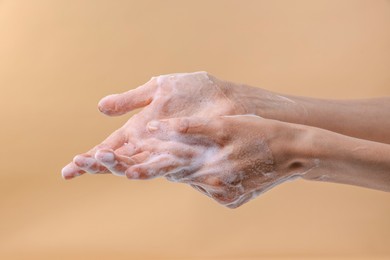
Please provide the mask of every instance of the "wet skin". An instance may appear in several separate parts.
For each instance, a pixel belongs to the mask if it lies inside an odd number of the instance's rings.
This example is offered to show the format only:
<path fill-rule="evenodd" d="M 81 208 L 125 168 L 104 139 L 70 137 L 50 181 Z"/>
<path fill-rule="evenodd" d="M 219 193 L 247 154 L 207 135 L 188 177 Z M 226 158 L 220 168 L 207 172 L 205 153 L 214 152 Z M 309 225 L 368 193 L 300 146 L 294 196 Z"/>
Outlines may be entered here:
<path fill-rule="evenodd" d="M 112 173 L 134 179 L 146 179 L 163 176 L 172 181 L 184 182 L 228 207 L 236 207 L 274 186 L 284 181 L 297 177 L 315 180 L 338 182 L 386 190 L 389 178 L 386 174 L 387 166 L 379 159 L 379 168 L 374 178 L 367 182 L 364 173 L 348 175 L 330 173 L 330 170 L 350 172 L 348 162 L 372 155 L 372 146 L 380 150 L 386 157 L 388 145 L 385 144 L 390 138 L 382 128 L 390 127 L 389 121 L 383 121 L 381 130 L 376 132 L 354 127 L 362 123 L 354 116 L 361 107 L 368 114 L 372 113 L 377 115 L 377 119 L 386 118 L 386 113 L 380 113 L 372 103 L 383 103 L 383 99 L 356 101 L 356 104 L 346 101 L 349 106 L 340 101 L 328 101 L 282 95 L 241 84 L 237 84 L 220 80 L 205 72 L 165 75 L 153 78 L 143 86 L 122 94 L 107 96 L 99 102 L 99 109 L 104 113 L 111 116 L 121 115 L 137 108 L 145 107 L 142 111 L 130 118 L 126 124 L 112 134 L 104 141 L 86 153 L 78 155 L 62 170 L 64 179 L 70 179 L 85 173 Z M 366 154 L 353 153 L 358 158 L 345 158 L 344 162 L 338 162 L 327 159 L 329 148 L 320 143 L 313 150 L 314 137 L 334 145 L 333 149 L 347 152 L 337 148 L 341 145 L 355 150 L 359 147 L 364 147 Z M 350 114 L 350 129 L 335 119 L 332 109 L 337 109 L 341 106 L 346 107 L 345 114 Z M 328 122 L 323 128 L 357 137 L 383 142 L 382 144 L 345 136 L 311 126 L 319 126 L 324 125 L 323 121 Z M 372 169 L 367 161 L 366 173 Z M 273 119 L 260 118 L 254 114 Z M 340 111 L 341 117 L 347 117 Z"/>

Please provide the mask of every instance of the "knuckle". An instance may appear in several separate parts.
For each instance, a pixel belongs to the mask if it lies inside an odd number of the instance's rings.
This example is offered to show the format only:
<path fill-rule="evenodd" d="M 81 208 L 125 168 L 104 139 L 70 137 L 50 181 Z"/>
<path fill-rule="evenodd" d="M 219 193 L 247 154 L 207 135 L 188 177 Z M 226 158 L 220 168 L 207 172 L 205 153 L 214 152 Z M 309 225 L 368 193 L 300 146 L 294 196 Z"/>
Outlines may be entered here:
<path fill-rule="evenodd" d="M 209 73 L 210 72 L 204 71 L 206 77 L 213 82 L 216 82 L 216 77 Z"/>
<path fill-rule="evenodd" d="M 161 88 L 160 89 L 164 87 L 168 84 L 167 81 L 168 78 L 167 75 L 158 75 L 160 76 L 155 76 L 153 80 L 154 80 L 157 87 L 157 88 Z"/>
<path fill-rule="evenodd" d="M 164 75 L 159 75 L 157 76 L 152 76 L 148 82 L 147 83 L 147 84 L 151 84 L 156 86 L 158 90 L 159 89 L 160 89 L 163 84 L 164 86 Z"/>
<path fill-rule="evenodd" d="M 189 128 L 189 120 L 185 118 L 183 119 L 179 119 L 175 124 L 175 130 L 180 133 L 187 133 Z"/>
<path fill-rule="evenodd" d="M 149 81 L 150 82 L 158 81 L 156 80 L 161 76 L 152 76 Z"/>
<path fill-rule="evenodd" d="M 224 144 L 228 143 L 231 138 L 229 132 L 226 128 L 222 126 L 218 126 L 216 133 L 217 140 L 221 143 Z"/>

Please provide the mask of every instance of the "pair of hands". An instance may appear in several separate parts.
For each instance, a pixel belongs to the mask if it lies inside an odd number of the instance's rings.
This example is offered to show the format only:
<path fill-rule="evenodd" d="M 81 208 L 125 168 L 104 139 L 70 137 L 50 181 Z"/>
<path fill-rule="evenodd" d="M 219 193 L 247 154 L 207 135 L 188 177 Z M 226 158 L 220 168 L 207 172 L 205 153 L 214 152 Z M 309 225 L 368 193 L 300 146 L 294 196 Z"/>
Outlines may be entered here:
<path fill-rule="evenodd" d="M 139 108 L 144 109 L 131 117 L 127 123 L 113 133 L 104 141 L 86 153 L 78 155 L 61 171 L 64 179 L 70 179 L 85 173 L 111 173 L 131 179 L 148 179 L 163 176 L 171 181 L 186 183 L 225 206 L 232 208 L 239 206 L 279 183 L 295 177 L 316 166 L 300 162 L 289 147 L 294 146 L 301 129 L 296 125 L 255 116 L 255 107 L 253 99 L 255 88 L 244 85 L 240 85 L 220 80 L 205 72 L 174 74 L 154 77 L 144 85 L 124 93 L 107 96 L 99 102 L 99 110 L 108 116 L 118 116 Z M 265 102 L 291 105 L 288 99 L 257 89 L 263 93 L 262 97 Z M 299 113 L 290 109 L 288 113 Z"/>

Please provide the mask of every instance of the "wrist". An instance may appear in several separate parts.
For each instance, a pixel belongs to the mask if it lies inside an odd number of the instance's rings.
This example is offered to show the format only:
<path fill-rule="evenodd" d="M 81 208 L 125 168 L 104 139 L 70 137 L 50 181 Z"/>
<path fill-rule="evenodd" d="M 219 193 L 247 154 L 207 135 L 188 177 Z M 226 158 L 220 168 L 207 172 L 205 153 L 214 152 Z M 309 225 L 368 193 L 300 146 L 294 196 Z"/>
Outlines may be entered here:
<path fill-rule="evenodd" d="M 254 114 L 263 118 L 279 120 L 280 121 L 298 124 L 305 124 L 307 120 L 308 114 L 305 104 L 305 99 L 303 98 L 293 96 L 283 95 L 259 88 L 246 85 L 240 85 L 236 88 L 237 90 L 234 94 L 235 98 L 239 103 L 243 104 L 248 114 Z"/>
<path fill-rule="evenodd" d="M 316 135 L 312 127 L 310 127 L 303 125 L 283 122 L 272 120 L 274 127 L 269 128 L 269 139 L 268 141 L 269 147 L 273 154 L 274 159 L 275 171 L 284 172 L 286 176 L 295 177 L 304 177 L 308 175 L 308 173 L 319 166 L 319 161 L 314 149 L 313 140 Z"/>
<path fill-rule="evenodd" d="M 288 169 L 291 175 L 298 176 L 305 179 L 309 177 L 317 178 L 311 175 L 317 174 L 315 170 L 320 167 L 319 153 L 316 153 L 314 141 L 317 135 L 317 134 L 314 128 L 304 125 L 292 124 L 295 131 L 294 137 L 294 141 L 291 145 L 290 150 L 290 158 L 292 158 Z"/>
<path fill-rule="evenodd" d="M 329 145 L 329 139 L 327 135 L 327 131 L 313 127 L 309 126 L 303 126 L 302 134 L 300 136 L 295 151 L 302 160 L 306 162 L 307 166 L 306 170 L 300 174 L 300 177 L 306 180 L 325 180 L 326 176 L 326 172 L 330 169 L 326 169 L 329 147 L 325 147 Z"/>
<path fill-rule="evenodd" d="M 307 153 L 304 155 L 316 165 L 312 170 L 301 176 L 307 180 L 340 182 L 350 174 L 350 169 L 356 167 L 362 169 L 364 165 L 361 163 L 367 159 L 365 158 L 370 152 L 369 146 L 371 142 L 347 136 L 323 129 L 314 127 L 307 127 L 307 131 L 305 137 L 305 141 Z"/>

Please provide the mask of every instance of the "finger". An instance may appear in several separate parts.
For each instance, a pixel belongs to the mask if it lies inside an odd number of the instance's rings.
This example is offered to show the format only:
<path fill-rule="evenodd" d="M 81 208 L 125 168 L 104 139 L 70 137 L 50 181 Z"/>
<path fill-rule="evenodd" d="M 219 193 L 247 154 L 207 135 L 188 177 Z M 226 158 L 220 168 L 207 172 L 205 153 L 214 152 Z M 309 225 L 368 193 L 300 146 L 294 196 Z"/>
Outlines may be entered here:
<path fill-rule="evenodd" d="M 215 176 L 215 174 L 202 174 L 195 177 L 188 183 L 195 186 L 200 186 L 215 200 L 219 203 L 225 205 L 235 202 L 240 196 L 240 190 L 233 187 L 228 187 L 224 182 L 219 176 Z"/>
<path fill-rule="evenodd" d="M 205 189 L 199 185 L 189 184 L 189 185 L 198 191 L 207 196 L 211 197 L 211 196 L 206 189 Z"/>
<path fill-rule="evenodd" d="M 163 133 L 172 131 L 183 134 L 198 135 L 202 135 L 213 136 L 215 133 L 220 131 L 222 127 L 221 121 L 218 117 L 213 118 L 197 117 L 182 117 L 180 118 L 174 118 L 159 120 L 155 120 L 151 121 L 147 124 L 147 128 L 150 133 L 154 133 L 158 131 Z"/>
<path fill-rule="evenodd" d="M 255 197 L 253 193 L 249 193 L 249 194 L 240 195 L 242 196 L 238 199 L 230 203 L 224 205 L 227 207 L 230 208 L 236 208 L 246 203 Z"/>
<path fill-rule="evenodd" d="M 115 150 L 115 153 L 119 155 L 130 157 L 134 155 L 136 152 L 136 146 L 131 143 L 125 143 L 124 145 Z"/>
<path fill-rule="evenodd" d="M 94 174 L 95 173 L 109 173 L 108 169 L 96 161 L 94 157 L 93 157 L 89 154 L 85 153 L 87 154 L 83 154 L 77 155 L 73 158 L 73 164 L 84 171 L 90 173 Z"/>
<path fill-rule="evenodd" d="M 217 189 L 222 187 L 222 180 L 217 177 L 209 175 L 196 175 L 192 176 L 189 176 L 191 177 L 185 180 L 185 181 L 189 183 L 195 184 L 202 185 L 209 188 Z"/>
<path fill-rule="evenodd" d="M 225 191 L 221 191 L 217 192 L 210 190 L 208 190 L 200 185 L 190 184 L 193 188 L 197 190 L 203 194 L 215 200 L 220 204 L 221 204 L 230 208 L 234 208 L 237 207 L 245 202 L 244 199 L 241 204 L 237 205 L 236 206 L 237 201 L 236 194 L 233 194 Z"/>
<path fill-rule="evenodd" d="M 123 176 L 123 167 L 128 167 L 124 165 L 126 165 L 128 160 L 127 158 L 133 156 L 135 153 L 135 146 L 131 144 L 127 143 L 124 144 L 124 145 L 114 151 L 115 155 L 117 155 L 117 160 L 118 158 L 119 163 L 111 169 L 109 169 L 103 164 L 99 161 L 94 158 L 93 159 L 97 162 L 95 163 L 104 169 L 105 170 L 99 171 L 97 172 L 100 173 L 111 173 L 115 172 L 115 174 Z M 105 149 L 101 150 L 104 151 L 104 150 Z M 111 149 L 110 152 L 112 152 Z M 96 152 L 95 155 L 96 157 Z"/>
<path fill-rule="evenodd" d="M 96 146 L 92 149 L 86 153 L 77 155 L 73 159 L 73 164 L 86 172 L 91 173 L 109 173 L 108 169 L 96 161 L 95 154 L 97 150 L 102 149 L 116 149 L 124 144 L 126 139 L 121 130 L 117 130 L 107 138 L 100 144 Z"/>
<path fill-rule="evenodd" d="M 158 85 L 156 78 L 153 78 L 143 85 L 136 88 L 120 94 L 116 94 L 107 96 L 100 100 L 98 105 L 98 109 L 103 113 L 110 116 L 116 116 L 124 114 L 133 110 L 139 108 L 146 106 L 151 103 L 152 100 Z"/>
<path fill-rule="evenodd" d="M 132 179 L 149 179 L 161 176 L 163 176 L 169 172 L 172 176 L 176 172 L 181 170 L 185 168 L 188 164 L 187 160 L 178 158 L 174 156 L 166 154 L 161 155 L 155 155 L 146 162 L 141 164 L 134 165 L 127 170 L 126 173 L 127 178 Z"/>
<path fill-rule="evenodd" d="M 103 165 L 110 171 L 115 175 L 122 176 L 124 176 L 127 169 L 133 165 L 137 163 L 141 162 L 147 158 L 149 154 L 148 152 L 143 152 L 135 155 L 131 157 L 129 157 L 115 153 L 113 150 L 105 149 L 101 149 L 103 150 L 98 150 L 95 155 L 95 159 L 101 164 Z"/>
<path fill-rule="evenodd" d="M 217 192 L 223 191 L 224 187 L 224 183 L 222 179 L 218 176 L 215 175 L 217 174 L 213 171 L 208 171 L 206 172 L 201 170 L 197 170 L 196 172 L 186 177 L 184 175 L 183 177 L 180 181 L 180 182 L 201 186 L 209 191 L 219 191 Z"/>
<path fill-rule="evenodd" d="M 146 151 L 148 151 L 152 153 L 169 153 L 180 158 L 191 158 L 196 156 L 199 152 L 196 147 L 186 144 L 174 141 L 166 140 L 168 141 L 162 141 L 158 139 L 154 138 L 151 138 L 148 142 L 144 142 L 139 148 L 139 150 Z"/>
<path fill-rule="evenodd" d="M 62 173 L 62 177 L 66 180 L 68 180 L 81 175 L 85 173 L 86 172 L 82 170 L 72 163 L 70 163 L 64 167 L 61 172 Z"/>
<path fill-rule="evenodd" d="M 236 206 L 237 201 L 236 196 L 235 194 L 230 194 L 227 192 L 215 192 L 206 190 L 205 188 L 200 185 L 190 184 L 193 188 L 197 190 L 203 194 L 214 199 L 215 200 L 219 203 L 230 208 L 234 208 L 237 207 L 245 202 L 244 199 L 241 204 L 237 205 Z"/>
<path fill-rule="evenodd" d="M 192 162 L 189 160 L 187 160 L 187 164 L 182 164 L 186 166 L 179 167 L 173 171 L 168 172 L 163 176 L 168 180 L 173 182 L 188 183 L 192 183 L 192 176 L 197 174 L 196 173 L 201 167 L 201 165 L 197 165 Z"/>
<path fill-rule="evenodd" d="M 232 205 L 237 199 L 237 194 L 233 192 L 234 193 L 227 191 L 224 191 L 220 192 L 211 192 L 210 196 L 220 204 L 227 206 L 228 205 Z"/>

